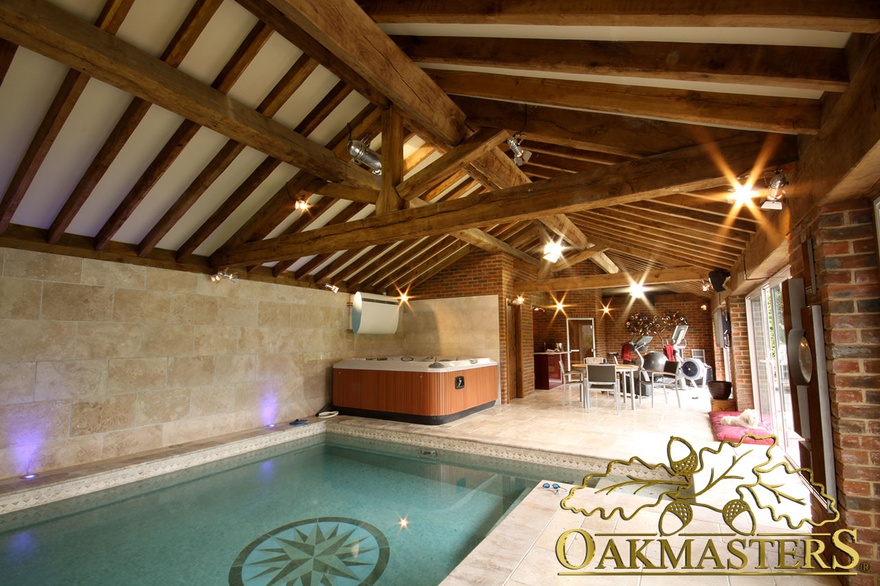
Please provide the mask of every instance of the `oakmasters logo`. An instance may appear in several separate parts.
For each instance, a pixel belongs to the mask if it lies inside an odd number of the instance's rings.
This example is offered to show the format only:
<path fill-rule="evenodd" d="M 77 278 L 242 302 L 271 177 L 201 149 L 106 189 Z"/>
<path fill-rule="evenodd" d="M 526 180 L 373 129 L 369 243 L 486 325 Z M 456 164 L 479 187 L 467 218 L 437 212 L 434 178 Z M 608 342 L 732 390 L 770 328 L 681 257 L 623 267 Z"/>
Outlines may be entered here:
<path fill-rule="evenodd" d="M 776 444 L 775 436 L 747 436 L 743 439 L 768 444 L 763 445 L 723 442 L 716 448 L 701 448 L 698 453 L 684 438 L 671 437 L 666 448 L 668 463 L 650 464 L 637 457 L 609 462 L 604 474 L 589 474 L 561 500 L 561 508 L 589 517 L 596 515 L 596 521 L 562 532 L 555 545 L 562 576 L 678 574 L 699 575 L 747 574 L 754 575 L 853 575 L 859 564 L 859 554 L 852 544 L 857 540 L 856 530 L 822 531 L 823 526 L 833 527 L 840 517 L 833 499 L 826 494 L 823 485 L 814 483 L 812 471 L 772 458 L 771 451 Z M 819 522 L 811 519 L 809 488 L 794 475 L 803 475 L 815 489 L 825 513 Z M 773 532 L 758 532 L 767 525 L 773 528 Z"/>

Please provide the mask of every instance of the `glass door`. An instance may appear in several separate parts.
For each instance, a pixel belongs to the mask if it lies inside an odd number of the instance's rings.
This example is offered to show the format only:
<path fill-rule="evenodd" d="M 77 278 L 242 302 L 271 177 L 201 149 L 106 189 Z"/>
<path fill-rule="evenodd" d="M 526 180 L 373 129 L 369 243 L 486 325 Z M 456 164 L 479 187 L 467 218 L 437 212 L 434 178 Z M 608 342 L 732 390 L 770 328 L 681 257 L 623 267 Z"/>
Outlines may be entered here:
<path fill-rule="evenodd" d="M 780 445 L 795 464 L 799 461 L 799 442 L 802 438 L 794 431 L 791 392 L 789 381 L 785 331 L 783 321 L 782 278 L 775 278 L 747 299 L 747 306 L 753 383 L 758 401 L 758 409 L 764 426 L 777 435 Z"/>
<path fill-rule="evenodd" d="M 586 357 L 595 357 L 594 322 L 593 318 L 570 318 L 566 319 L 567 329 L 568 370 L 571 370 L 571 363 L 582 363 Z"/>

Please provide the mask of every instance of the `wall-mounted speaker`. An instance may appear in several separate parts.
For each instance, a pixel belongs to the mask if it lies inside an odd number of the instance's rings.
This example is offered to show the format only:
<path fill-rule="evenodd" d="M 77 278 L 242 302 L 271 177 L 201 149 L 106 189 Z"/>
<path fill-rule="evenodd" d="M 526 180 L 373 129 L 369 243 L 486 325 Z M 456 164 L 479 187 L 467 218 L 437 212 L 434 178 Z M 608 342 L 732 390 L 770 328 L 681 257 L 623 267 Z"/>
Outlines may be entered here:
<path fill-rule="evenodd" d="M 730 272 L 722 269 L 716 269 L 709 272 L 708 278 L 715 292 L 723 292 L 725 289 L 724 285 L 726 281 L 730 276 Z"/>

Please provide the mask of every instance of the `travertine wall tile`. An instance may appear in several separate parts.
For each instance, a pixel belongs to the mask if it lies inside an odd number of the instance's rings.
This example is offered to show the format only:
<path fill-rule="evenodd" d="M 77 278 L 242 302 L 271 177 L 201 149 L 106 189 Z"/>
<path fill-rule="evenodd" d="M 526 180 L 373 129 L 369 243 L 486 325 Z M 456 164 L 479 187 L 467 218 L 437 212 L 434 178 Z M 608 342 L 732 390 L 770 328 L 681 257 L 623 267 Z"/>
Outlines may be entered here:
<path fill-rule="evenodd" d="M 255 379 L 255 370 L 256 360 L 253 355 L 228 355 L 226 356 L 218 356 L 215 366 L 215 382 L 220 383 L 229 383 L 251 381 Z"/>
<path fill-rule="evenodd" d="M 72 361 L 46 361 L 37 363 L 36 384 L 34 397 L 35 401 L 49 401 L 92 397 L 104 394 L 106 389 L 107 369 L 107 360 L 74 360 Z"/>
<path fill-rule="evenodd" d="M 185 418 L 189 413 L 189 389 L 174 389 L 176 390 L 139 393 L 137 394 L 135 425 L 150 425 L 179 420 Z"/>
<path fill-rule="evenodd" d="M 193 327 L 186 325 L 143 325 L 142 333 L 141 355 L 146 357 L 153 356 L 165 356 L 188 355 L 193 353 Z"/>
<path fill-rule="evenodd" d="M 112 319 L 118 322 L 151 323 L 169 323 L 171 303 L 168 293 L 130 289 L 117 289 L 115 294 Z"/>
<path fill-rule="evenodd" d="M 290 377 L 297 374 L 292 358 L 290 354 L 260 354 L 257 358 L 256 379 L 277 378 L 283 378 Z"/>
<path fill-rule="evenodd" d="M 160 425 L 152 425 L 106 433 L 103 437 L 103 458 L 109 458 L 120 457 L 160 448 L 162 447 L 162 429 Z"/>
<path fill-rule="evenodd" d="M 214 384 L 207 386 L 192 388 L 190 391 L 190 414 L 194 417 L 199 417 L 221 413 L 233 412 L 235 408 L 235 399 L 237 386 L 243 384 L 247 385 L 251 383 L 238 383 L 234 384 Z"/>
<path fill-rule="evenodd" d="M 6 249 L 4 264 L 4 276 L 31 279 L 45 281 L 53 281 L 73 283 L 79 283 L 81 279 L 82 259 L 66 256 L 12 249 Z"/>
<path fill-rule="evenodd" d="M 112 306 L 113 290 L 102 287 L 72 284 L 46 282 L 43 286 L 41 316 L 42 320 L 77 321 L 110 321 Z"/>
<path fill-rule="evenodd" d="M 245 426 L 238 424 L 234 413 L 194 419 L 188 419 L 170 422 L 162 425 L 163 433 L 163 445 L 173 445 L 236 432 L 255 427 L 255 425 Z"/>
<path fill-rule="evenodd" d="M 82 401 L 74 402 L 71 407 L 71 419 L 70 432 L 71 436 L 79 436 L 104 432 L 132 427 L 135 422 L 135 408 L 136 394 L 130 393 L 128 394 L 112 396 L 90 401 Z"/>
<path fill-rule="evenodd" d="M 209 276 L 201 274 L 176 271 L 147 267 L 146 270 L 146 289 L 151 290 L 178 293 L 194 293 L 198 290 L 197 282 L 202 280 L 209 281 Z"/>
<path fill-rule="evenodd" d="M 36 362 L 0 362 L 0 405 L 33 402 L 36 377 Z"/>
<path fill-rule="evenodd" d="M 71 437 L 52 441 L 42 446 L 40 451 L 34 455 L 32 470 L 37 471 L 86 464 L 101 459 L 103 439 L 101 435 L 85 435 L 87 436 Z"/>
<path fill-rule="evenodd" d="M 246 326 L 251 325 L 257 322 L 258 312 L 258 302 L 249 299 L 227 298 L 221 298 L 218 303 L 218 316 L 217 323 L 221 325 L 227 325 Z"/>
<path fill-rule="evenodd" d="M 284 328 L 290 325 L 290 318 L 291 312 L 289 303 L 278 302 L 274 301 L 260 301 L 258 311 L 258 321 L 257 325 L 261 327 L 275 327 Z"/>
<path fill-rule="evenodd" d="M 215 356 L 181 356 L 170 359 L 168 374 L 168 386 L 175 388 L 185 387 L 190 388 L 211 384 L 214 380 L 215 372 Z"/>
<path fill-rule="evenodd" d="M 128 393 L 160 389 L 164 387 L 166 382 L 167 367 L 168 359 L 164 357 L 148 358 L 111 359 L 108 370 L 107 393 Z"/>
<path fill-rule="evenodd" d="M 70 419 L 70 402 L 62 401 L 44 402 L 8 405 L 0 406 L 0 449 L 12 446 L 32 446 L 35 453 L 43 443 L 51 439 L 67 437 Z"/>
<path fill-rule="evenodd" d="M 239 346 L 239 336 L 240 328 L 233 326 L 194 326 L 194 336 L 193 353 L 198 354 L 232 354 L 236 352 Z"/>
<path fill-rule="evenodd" d="M 137 356 L 141 350 L 143 330 L 139 324 L 127 324 L 103 322 L 79 322 L 76 326 L 75 351 L 74 359 L 87 359 Z"/>
<path fill-rule="evenodd" d="M 171 299 L 171 319 L 172 323 L 181 324 L 195 324 L 212 325 L 217 323 L 218 311 L 218 299 L 203 295 L 191 295 L 183 294 L 181 295 L 173 295 Z"/>
<path fill-rule="evenodd" d="M 95 285 L 107 287 L 134 289 L 144 289 L 146 282 L 146 267 L 129 264 L 115 263 L 90 259 L 83 259 L 81 283 L 87 285 Z"/>
<path fill-rule="evenodd" d="M 76 328 L 76 324 L 72 322 L 46 322 L 27 320 L 0 320 L 0 327 L 2 331 L 0 338 L 0 360 L 12 362 L 23 361 L 64 359 L 71 356 L 74 352 Z"/>
<path fill-rule="evenodd" d="M 0 279 L 0 318 L 35 320 L 39 318 L 42 286 L 40 281 L 20 279 Z"/>

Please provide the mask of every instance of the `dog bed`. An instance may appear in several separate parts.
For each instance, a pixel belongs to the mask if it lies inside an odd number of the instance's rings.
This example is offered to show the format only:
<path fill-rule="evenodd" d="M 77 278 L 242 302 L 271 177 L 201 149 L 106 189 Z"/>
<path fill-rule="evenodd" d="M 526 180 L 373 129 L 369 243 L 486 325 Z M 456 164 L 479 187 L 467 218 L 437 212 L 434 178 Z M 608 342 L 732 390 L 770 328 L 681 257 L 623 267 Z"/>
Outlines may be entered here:
<path fill-rule="evenodd" d="M 726 416 L 739 416 L 741 412 L 733 411 L 714 411 L 709 413 L 710 423 L 715 439 L 719 441 L 730 441 L 736 443 L 747 443 L 769 445 L 774 443 L 773 438 L 759 439 L 744 436 L 748 434 L 761 437 L 769 435 L 772 433 L 764 428 L 759 427 L 753 428 L 749 428 L 733 425 L 723 425 L 722 418 Z"/>

